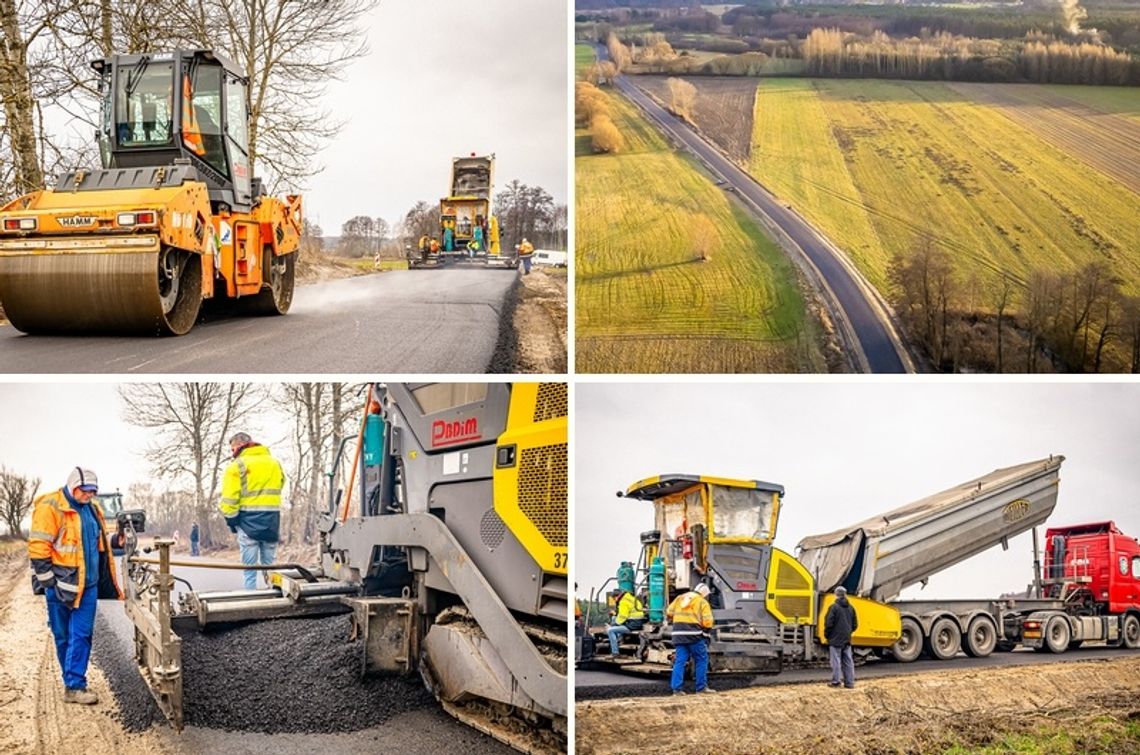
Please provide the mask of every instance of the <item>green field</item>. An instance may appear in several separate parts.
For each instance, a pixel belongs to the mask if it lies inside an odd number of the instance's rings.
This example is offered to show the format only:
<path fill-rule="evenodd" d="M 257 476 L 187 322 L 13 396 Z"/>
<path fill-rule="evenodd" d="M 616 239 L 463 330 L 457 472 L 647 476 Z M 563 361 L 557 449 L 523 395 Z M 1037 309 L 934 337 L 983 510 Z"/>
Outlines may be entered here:
<path fill-rule="evenodd" d="M 590 45 L 579 44 L 575 46 L 575 75 L 577 79 L 583 78 L 585 70 L 594 63 L 595 57 L 593 49 Z"/>
<path fill-rule="evenodd" d="M 819 326 L 807 317 L 793 266 L 744 212 L 693 163 L 674 152 L 623 97 L 607 94 L 613 119 L 626 138 L 627 148 L 619 154 L 593 155 L 588 134 L 580 130 L 576 142 L 576 368 L 583 372 L 787 372 L 827 370 L 818 347 Z M 697 234 L 712 238 L 710 260 L 699 259 Z"/>
<path fill-rule="evenodd" d="M 1034 269 L 1067 273 L 1095 260 L 1107 260 L 1126 294 L 1140 294 L 1140 195 L 990 107 L 974 102 L 941 83 L 888 81 L 783 79 L 763 81 L 757 90 L 750 171 L 845 250 L 874 285 L 884 290 L 891 255 L 911 251 L 925 234 L 950 252 L 962 272 L 975 277 L 982 289 L 994 285 L 1004 270 L 1023 282 Z M 1116 113 L 1135 115 L 1140 99 L 1132 90 L 1069 86 L 1063 90 L 1075 100 Z"/>

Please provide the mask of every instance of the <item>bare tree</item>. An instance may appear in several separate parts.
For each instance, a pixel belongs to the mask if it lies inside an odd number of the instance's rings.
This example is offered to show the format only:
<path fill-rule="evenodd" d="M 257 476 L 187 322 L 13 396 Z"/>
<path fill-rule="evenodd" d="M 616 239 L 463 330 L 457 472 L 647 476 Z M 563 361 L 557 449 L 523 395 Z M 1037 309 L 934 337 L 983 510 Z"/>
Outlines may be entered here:
<path fill-rule="evenodd" d="M 186 383 L 133 383 L 123 385 L 118 392 L 125 405 L 124 418 L 129 424 L 154 430 L 157 440 L 144 452 L 157 478 L 192 483 L 194 495 L 193 509 L 195 518 L 202 523 L 202 546 L 207 547 L 213 544 L 210 525 L 212 502 L 228 452 L 227 441 L 262 403 L 265 397 L 264 389 L 254 384 L 190 382 Z"/>
<path fill-rule="evenodd" d="M 678 78 L 670 78 L 666 81 L 670 97 L 669 109 L 676 115 L 688 121 L 692 121 L 692 109 L 696 101 L 697 91 L 693 84 Z"/>
<path fill-rule="evenodd" d="M 22 539 L 26 539 L 23 533 L 21 523 L 31 508 L 40 484 L 40 479 L 20 475 L 4 467 L 0 467 L 0 515 L 9 533 L 14 536 Z"/>
<path fill-rule="evenodd" d="M 11 150 L 11 191 L 16 194 L 26 193 L 42 188 L 44 177 L 39 149 L 39 130 L 36 123 L 37 107 L 33 91 L 34 63 L 29 56 L 29 50 L 41 36 L 46 36 L 60 12 L 55 3 L 37 3 L 31 6 L 12 0 L 0 0 L 0 100 L 3 104 L 4 117 L 3 128 L 7 148 Z"/>
<path fill-rule="evenodd" d="M 430 237 L 439 234 L 438 224 L 439 216 L 438 206 L 424 201 L 419 201 L 406 213 L 400 224 L 401 228 L 401 235 L 406 242 L 413 243 L 422 236 Z"/>
<path fill-rule="evenodd" d="M 600 114 L 593 117 L 591 123 L 591 145 L 594 152 L 612 153 L 617 154 L 625 149 L 626 143 L 623 135 L 608 115 Z"/>
<path fill-rule="evenodd" d="M 318 105 L 330 81 L 336 79 L 351 62 L 369 52 L 360 22 L 376 5 L 376 0 L 185 0 L 176 0 L 175 12 L 190 38 L 202 46 L 219 50 L 239 63 L 249 77 L 251 167 L 259 162 L 263 179 L 275 191 L 284 187 L 293 187 L 319 170 L 312 160 L 324 143 L 337 134 L 346 119 L 334 117 Z"/>
<path fill-rule="evenodd" d="M 346 411 L 344 399 L 351 386 L 339 383 L 287 383 L 282 386 L 281 404 L 284 409 L 294 417 L 295 462 L 298 475 L 291 494 L 292 514 L 291 530 L 306 544 L 316 541 L 316 515 L 322 509 L 327 491 L 324 472 L 331 464 L 331 454 L 335 453 L 346 430 L 346 424 L 352 413 L 353 407 Z"/>
<path fill-rule="evenodd" d="M 996 361 L 996 373 L 1004 373 L 1003 352 L 1003 322 L 1005 313 L 1009 305 L 1013 291 L 1014 281 L 1008 274 L 1002 272 L 999 287 L 996 292 L 994 302 L 997 315 L 997 338 Z"/>

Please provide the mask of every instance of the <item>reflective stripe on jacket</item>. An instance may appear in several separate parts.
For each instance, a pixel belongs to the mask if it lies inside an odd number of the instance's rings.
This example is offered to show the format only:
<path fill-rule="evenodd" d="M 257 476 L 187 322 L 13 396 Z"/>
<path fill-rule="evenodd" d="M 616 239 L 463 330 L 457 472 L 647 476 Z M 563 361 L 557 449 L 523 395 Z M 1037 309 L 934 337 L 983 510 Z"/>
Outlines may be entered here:
<path fill-rule="evenodd" d="M 702 637 L 705 630 L 713 628 L 713 618 L 710 604 L 704 597 L 695 592 L 690 591 L 685 593 L 673 600 L 666 610 L 666 618 L 672 623 L 672 636 L 683 641 Z"/>
<path fill-rule="evenodd" d="M 281 496 L 285 480 L 281 466 L 265 446 L 253 445 L 242 449 L 237 457 L 227 466 L 224 475 L 222 492 L 219 508 L 229 525 L 239 527 L 252 539 L 265 542 L 278 542 L 279 532 Z"/>
<path fill-rule="evenodd" d="M 615 621 L 618 624 L 624 624 L 628 619 L 639 620 L 644 620 L 645 616 L 644 607 L 641 601 L 636 598 L 633 594 L 626 592 L 619 601 Z"/>
<path fill-rule="evenodd" d="M 87 582 L 80 514 L 69 502 L 62 489 L 35 498 L 28 544 L 28 551 L 33 569 L 33 589 L 38 595 L 54 587 L 60 599 L 74 607 L 78 606 Z M 123 599 L 123 593 L 118 586 L 104 519 L 98 503 L 93 500 L 87 505 L 92 506 L 99 528 L 98 546 L 99 556 L 97 598 Z"/>

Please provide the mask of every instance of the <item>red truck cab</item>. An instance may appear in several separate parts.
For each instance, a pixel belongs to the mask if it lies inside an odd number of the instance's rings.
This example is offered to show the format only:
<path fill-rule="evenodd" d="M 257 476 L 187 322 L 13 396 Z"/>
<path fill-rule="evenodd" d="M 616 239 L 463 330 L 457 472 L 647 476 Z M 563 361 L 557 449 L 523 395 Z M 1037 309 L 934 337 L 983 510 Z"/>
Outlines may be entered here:
<path fill-rule="evenodd" d="M 1079 599 L 1096 604 L 1102 613 L 1119 614 L 1129 610 L 1140 610 L 1140 542 L 1118 529 L 1113 521 L 1108 521 L 1047 529 L 1045 537 L 1045 554 L 1043 576 L 1047 594 L 1051 597 L 1068 599 L 1076 593 L 1080 593 Z"/>

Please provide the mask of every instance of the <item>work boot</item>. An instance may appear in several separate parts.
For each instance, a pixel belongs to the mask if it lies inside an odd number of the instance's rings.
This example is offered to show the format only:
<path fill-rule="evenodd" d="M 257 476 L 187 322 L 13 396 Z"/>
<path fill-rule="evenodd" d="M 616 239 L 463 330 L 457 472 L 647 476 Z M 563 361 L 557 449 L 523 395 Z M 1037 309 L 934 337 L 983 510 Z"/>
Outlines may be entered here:
<path fill-rule="evenodd" d="M 839 681 L 831 681 L 830 683 L 829 681 L 829 686 L 835 688 L 836 688 L 842 685 Z"/>
<path fill-rule="evenodd" d="M 673 690 L 672 694 L 674 695 L 672 696 L 683 696 L 687 694 L 687 693 L 682 690 Z"/>
<path fill-rule="evenodd" d="M 707 687 L 698 691 L 701 693 L 716 693 L 716 690 L 715 690 L 711 688 Z"/>
<path fill-rule="evenodd" d="M 64 702 L 88 705 L 92 705 L 98 703 L 98 698 L 96 694 L 86 689 L 65 689 L 64 696 Z"/>

